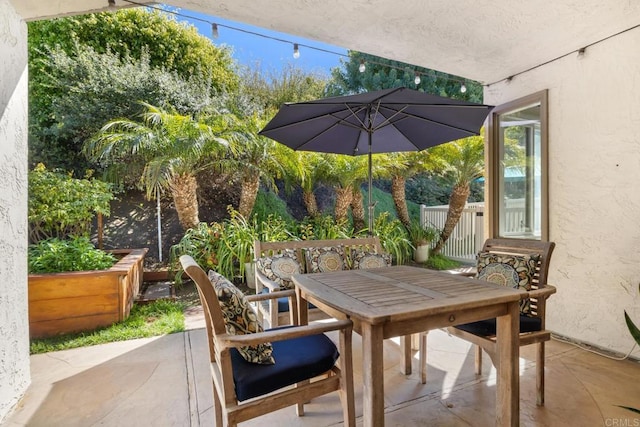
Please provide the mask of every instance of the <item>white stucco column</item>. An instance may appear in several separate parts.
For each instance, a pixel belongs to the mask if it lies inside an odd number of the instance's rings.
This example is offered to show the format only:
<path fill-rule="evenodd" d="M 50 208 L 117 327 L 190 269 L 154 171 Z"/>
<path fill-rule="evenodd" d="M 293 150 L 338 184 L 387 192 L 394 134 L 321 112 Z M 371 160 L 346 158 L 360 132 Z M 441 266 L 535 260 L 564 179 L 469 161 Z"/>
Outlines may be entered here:
<path fill-rule="evenodd" d="M 29 340 L 27 288 L 27 129 L 28 124 L 27 37 L 26 24 L 15 11 L 12 2 L 8 0 L 0 0 L 0 422 L 4 419 L 24 393 L 30 382 L 29 361 Z"/>

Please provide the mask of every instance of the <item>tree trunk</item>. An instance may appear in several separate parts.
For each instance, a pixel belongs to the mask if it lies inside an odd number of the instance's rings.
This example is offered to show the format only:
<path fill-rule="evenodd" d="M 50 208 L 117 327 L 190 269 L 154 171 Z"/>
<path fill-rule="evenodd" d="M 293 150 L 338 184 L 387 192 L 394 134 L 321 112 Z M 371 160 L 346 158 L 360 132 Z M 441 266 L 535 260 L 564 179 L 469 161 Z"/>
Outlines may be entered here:
<path fill-rule="evenodd" d="M 199 210 L 197 198 L 197 179 L 192 175 L 186 173 L 180 175 L 174 176 L 170 184 L 170 190 L 172 194 L 179 221 L 182 227 L 185 231 L 190 228 L 196 227 L 199 223 Z"/>
<path fill-rule="evenodd" d="M 351 185 L 345 188 L 337 187 L 335 189 L 336 193 L 335 210 L 334 212 L 336 223 L 342 223 L 347 222 L 348 218 L 348 210 L 351 203 L 352 193 Z"/>
<path fill-rule="evenodd" d="M 470 188 L 469 184 L 460 185 L 456 184 L 453 188 L 449 201 L 449 207 L 445 224 L 439 240 L 431 252 L 434 254 L 438 254 L 441 250 L 453 231 L 459 220 L 464 209 L 470 193 Z"/>
<path fill-rule="evenodd" d="M 303 201 L 309 216 L 312 218 L 318 217 L 319 211 L 315 194 L 312 190 L 310 191 L 303 191 Z"/>
<path fill-rule="evenodd" d="M 406 200 L 406 194 L 405 189 L 406 185 L 406 181 L 405 177 L 399 176 L 393 176 L 391 183 L 391 192 L 395 207 L 398 218 L 401 222 L 407 229 L 410 227 L 411 223 L 409 216 Z"/>
<path fill-rule="evenodd" d="M 241 185 L 240 199 L 239 204 L 238 211 L 244 218 L 248 219 L 253 210 L 259 189 L 260 179 L 259 174 L 250 174 L 250 175 L 242 178 Z"/>
<path fill-rule="evenodd" d="M 354 229 L 356 232 L 362 230 L 366 227 L 365 222 L 365 211 L 363 203 L 363 196 L 358 185 L 352 188 L 352 196 L 351 205 Z"/>

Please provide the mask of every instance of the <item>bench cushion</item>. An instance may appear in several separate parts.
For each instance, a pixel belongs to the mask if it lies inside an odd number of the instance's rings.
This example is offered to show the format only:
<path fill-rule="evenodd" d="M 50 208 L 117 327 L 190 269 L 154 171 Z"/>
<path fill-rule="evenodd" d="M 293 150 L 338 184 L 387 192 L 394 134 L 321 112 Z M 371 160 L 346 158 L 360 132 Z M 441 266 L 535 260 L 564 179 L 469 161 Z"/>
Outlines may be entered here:
<path fill-rule="evenodd" d="M 322 247 L 305 249 L 305 255 L 306 255 L 310 273 L 328 272 L 335 271 L 340 271 L 345 269 L 344 248 L 341 246 L 337 246 L 333 247 Z"/>
<path fill-rule="evenodd" d="M 244 294 L 227 279 L 211 269 L 208 273 L 208 277 L 212 284 L 216 293 L 222 312 L 227 333 L 234 335 L 243 335 L 263 331 L 262 327 L 258 321 L 257 316 L 253 309 L 246 300 Z M 271 343 L 263 343 L 255 346 L 246 346 L 239 349 L 241 356 L 248 362 L 258 364 L 274 364 L 273 349 Z"/>
<path fill-rule="evenodd" d="M 294 287 L 291 277 L 292 275 L 301 273 L 301 266 L 293 250 L 287 249 L 281 253 L 270 256 L 259 258 L 256 262 L 256 268 L 266 277 L 276 283 L 285 289 L 293 289 Z"/>
<path fill-rule="evenodd" d="M 391 266 L 392 260 L 391 255 L 387 253 L 378 254 L 375 250 L 371 250 L 359 248 L 356 248 L 351 251 L 351 269 L 370 269 Z"/>
<path fill-rule="evenodd" d="M 235 349 L 231 349 L 231 355 L 236 393 L 238 400 L 241 401 L 256 397 L 319 375 L 327 371 L 333 367 L 339 356 L 338 350 L 333 342 L 323 334 L 319 334 L 281 341 L 273 342 L 273 353 L 278 362 L 274 365 L 259 365 L 246 362 Z"/>

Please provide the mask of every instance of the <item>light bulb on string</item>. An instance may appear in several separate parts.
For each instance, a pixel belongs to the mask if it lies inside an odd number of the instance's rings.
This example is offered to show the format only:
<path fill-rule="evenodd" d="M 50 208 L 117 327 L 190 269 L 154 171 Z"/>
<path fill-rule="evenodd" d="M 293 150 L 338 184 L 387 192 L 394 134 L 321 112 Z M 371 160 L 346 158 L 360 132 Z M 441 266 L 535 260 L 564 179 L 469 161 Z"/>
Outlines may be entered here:
<path fill-rule="evenodd" d="M 460 92 L 462 93 L 466 93 L 467 89 L 466 85 L 463 82 L 460 88 Z"/>
<path fill-rule="evenodd" d="M 212 23 L 211 26 L 212 33 L 212 37 L 217 39 L 219 36 L 218 26 L 216 23 Z"/>
<path fill-rule="evenodd" d="M 419 73 L 417 73 L 415 74 L 414 83 L 417 85 L 419 85 L 421 81 L 421 78 Z"/>
<path fill-rule="evenodd" d="M 366 69 L 366 66 L 364 60 L 361 59 L 360 62 L 359 68 L 358 68 L 360 73 L 364 73 Z"/>
<path fill-rule="evenodd" d="M 299 46 L 297 43 L 294 43 L 293 52 L 293 57 L 294 59 L 298 59 L 300 57 Z"/>

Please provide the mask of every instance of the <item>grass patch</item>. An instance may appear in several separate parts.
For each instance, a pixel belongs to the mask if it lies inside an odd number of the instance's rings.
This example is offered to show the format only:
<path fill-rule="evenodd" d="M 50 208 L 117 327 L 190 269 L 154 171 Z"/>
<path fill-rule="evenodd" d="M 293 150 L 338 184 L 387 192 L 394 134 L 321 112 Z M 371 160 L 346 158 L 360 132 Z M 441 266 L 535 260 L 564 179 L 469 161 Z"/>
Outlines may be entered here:
<path fill-rule="evenodd" d="M 462 263 L 449 258 L 441 254 L 437 254 L 429 257 L 429 259 L 425 263 L 425 267 L 436 270 L 447 270 L 456 268 L 461 266 Z"/>
<path fill-rule="evenodd" d="M 30 346 L 30 354 L 37 354 L 113 342 L 161 335 L 184 331 L 185 327 L 183 310 L 185 303 L 166 300 L 159 300 L 148 304 L 141 305 L 134 304 L 129 317 L 123 322 L 91 332 L 68 334 L 50 338 L 32 340 Z"/>

